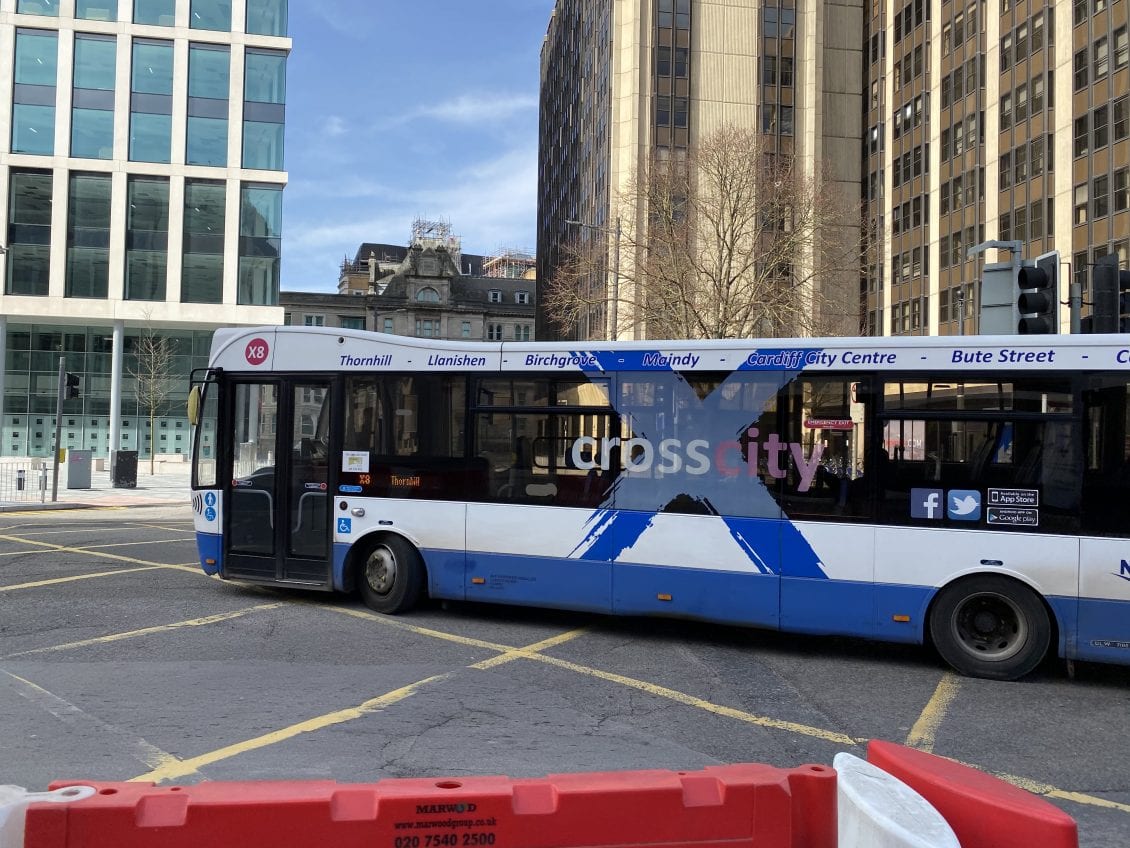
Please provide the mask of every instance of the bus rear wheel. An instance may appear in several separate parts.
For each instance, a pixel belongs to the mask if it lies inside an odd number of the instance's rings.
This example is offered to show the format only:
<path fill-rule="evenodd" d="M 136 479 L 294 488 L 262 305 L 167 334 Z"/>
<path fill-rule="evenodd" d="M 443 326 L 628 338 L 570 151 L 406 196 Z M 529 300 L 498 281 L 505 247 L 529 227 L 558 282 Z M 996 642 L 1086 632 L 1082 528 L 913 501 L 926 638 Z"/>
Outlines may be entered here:
<path fill-rule="evenodd" d="M 402 538 L 390 535 L 382 538 L 369 546 L 358 566 L 357 581 L 362 601 L 370 608 L 377 612 L 391 614 L 407 611 L 416 605 L 423 590 L 424 580 L 424 568 L 422 559 L 414 546 Z"/>
<path fill-rule="evenodd" d="M 994 575 L 981 575 L 958 582 L 944 589 L 937 599 L 930 617 L 930 631 L 935 647 L 943 659 L 962 675 L 999 680 L 1016 680 L 1033 671 L 1045 657 L 1051 641 L 1051 623 L 1046 609 L 1038 596 L 1030 589 L 1014 580 Z"/>

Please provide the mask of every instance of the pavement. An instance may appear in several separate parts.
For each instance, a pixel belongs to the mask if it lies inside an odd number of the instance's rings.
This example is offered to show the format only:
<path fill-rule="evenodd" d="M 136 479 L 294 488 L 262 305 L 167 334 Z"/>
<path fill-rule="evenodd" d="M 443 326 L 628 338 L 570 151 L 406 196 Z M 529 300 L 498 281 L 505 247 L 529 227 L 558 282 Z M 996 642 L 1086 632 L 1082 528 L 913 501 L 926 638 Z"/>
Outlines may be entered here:
<path fill-rule="evenodd" d="M 56 500 L 52 503 L 51 482 L 48 478 L 46 491 L 26 491 L 19 500 L 0 500 L 0 513 L 9 512 L 93 508 L 183 505 L 189 507 L 191 503 L 190 476 L 191 466 L 187 463 L 158 463 L 154 473 L 150 473 L 149 464 L 143 460 L 138 463 L 136 485 L 132 487 L 114 487 L 109 471 L 91 470 L 90 488 L 74 489 L 68 488 L 65 474 L 60 477 Z"/>

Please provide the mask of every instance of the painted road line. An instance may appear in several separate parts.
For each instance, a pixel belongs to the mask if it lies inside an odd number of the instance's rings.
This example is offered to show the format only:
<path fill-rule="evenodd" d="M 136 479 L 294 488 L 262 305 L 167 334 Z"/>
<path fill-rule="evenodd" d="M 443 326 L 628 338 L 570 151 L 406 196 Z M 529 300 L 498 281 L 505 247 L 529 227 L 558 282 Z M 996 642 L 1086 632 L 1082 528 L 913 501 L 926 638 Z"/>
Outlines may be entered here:
<path fill-rule="evenodd" d="M 159 781 L 188 776 L 196 773 L 199 768 L 254 750 L 288 740 L 298 735 L 353 720 L 408 698 L 423 687 L 451 678 L 453 671 L 413 683 L 357 706 L 319 716 L 264 735 L 186 760 L 166 763 L 159 768 L 130 780 L 135 781 Z M 551 637 L 521 648 L 510 648 L 500 656 L 468 666 L 475 669 L 492 667 L 521 658 L 531 658 L 540 650 L 569 641 L 583 635 L 585 629 L 578 629 Z"/>
<path fill-rule="evenodd" d="M 365 620 L 372 621 L 401 630 L 470 647 L 483 648 L 500 653 L 522 650 L 515 646 L 501 644 L 445 632 L 410 624 L 391 617 L 372 612 L 339 606 L 332 606 L 312 601 L 299 601 L 299 602 L 322 609 Z"/>
<path fill-rule="evenodd" d="M 0 541 L 6 541 L 16 543 L 33 545 L 46 549 L 59 552 L 69 552 L 141 565 L 162 566 L 167 564 L 159 563 L 96 550 L 90 550 L 46 542 L 42 542 L 17 536 L 0 535 Z"/>
<path fill-rule="evenodd" d="M 133 568 L 125 568 L 102 572 L 47 579 L 5 586 L 0 586 L 0 592 L 6 592 L 27 589 L 88 579 L 109 577 L 136 572 L 163 570 L 174 570 L 187 572 L 196 575 L 204 575 L 199 568 L 178 564 L 158 564 Z"/>
<path fill-rule="evenodd" d="M 249 607 L 238 610 L 163 625 L 159 625 L 56 645 L 28 650 L 6 655 L 3 659 L 8 659 L 27 655 L 68 650 L 95 645 L 106 644 L 133 638 L 169 632 L 180 629 L 205 626 L 242 617 L 254 612 L 272 610 L 284 606 L 283 601 Z"/>
<path fill-rule="evenodd" d="M 489 668 L 511 660 L 502 658 L 512 654 L 512 659 L 526 659 L 558 666 L 583 675 L 602 679 L 652 694 L 656 696 L 755 725 L 797 733 L 853 747 L 863 741 L 838 732 L 756 715 L 741 710 L 712 703 L 703 699 L 654 684 L 552 657 L 528 648 L 519 648 L 482 641 L 404 623 L 379 614 L 339 607 L 322 607 L 422 635 L 476 647 L 482 647 L 499 652 L 502 656 L 481 661 L 472 667 Z M 583 630 L 562 635 L 573 639 L 572 633 L 581 634 Z"/>
<path fill-rule="evenodd" d="M 470 668 L 481 670 L 490 669 L 519 658 L 536 659 L 535 655 L 541 651 L 572 640 L 588 633 L 588 628 L 579 628 L 538 642 L 524 648 L 516 648 L 491 658 L 472 664 Z"/>
<path fill-rule="evenodd" d="M 84 738 L 97 738 L 109 736 L 117 740 L 131 757 L 153 770 L 176 761 L 174 756 L 154 746 L 141 738 L 132 736 L 121 728 L 107 723 L 83 711 L 76 706 L 34 683 L 0 668 L 0 682 L 13 689 L 19 696 L 48 713 L 65 724 L 71 725 L 81 732 Z"/>
<path fill-rule="evenodd" d="M 130 779 L 131 782 L 155 782 L 193 775 L 201 768 L 251 751 L 271 746 L 298 736 L 357 719 L 397 703 L 413 695 L 421 688 L 444 680 L 451 676 L 451 672 L 423 679 L 364 702 L 358 706 L 332 712 L 303 721 L 278 730 L 195 757 L 163 763 L 149 772 Z"/>
<path fill-rule="evenodd" d="M 154 565 L 131 568 L 116 569 L 112 571 L 101 572 L 48 579 L 5 586 L 0 586 L 0 593 L 35 588 L 72 582 L 82 580 L 100 578 L 145 571 L 158 570 L 169 566 Z"/>
<path fill-rule="evenodd" d="M 946 672 L 938 684 L 933 694 L 908 735 L 905 745 L 932 753 L 937 731 L 945 717 L 950 705 L 960 690 L 960 679 L 954 673 Z"/>
<path fill-rule="evenodd" d="M 108 548 L 131 546 L 163 544 L 177 543 L 189 541 L 189 540 L 178 538 L 176 539 L 159 539 L 127 542 L 111 543 L 78 547 L 75 550 L 86 552 Z"/>

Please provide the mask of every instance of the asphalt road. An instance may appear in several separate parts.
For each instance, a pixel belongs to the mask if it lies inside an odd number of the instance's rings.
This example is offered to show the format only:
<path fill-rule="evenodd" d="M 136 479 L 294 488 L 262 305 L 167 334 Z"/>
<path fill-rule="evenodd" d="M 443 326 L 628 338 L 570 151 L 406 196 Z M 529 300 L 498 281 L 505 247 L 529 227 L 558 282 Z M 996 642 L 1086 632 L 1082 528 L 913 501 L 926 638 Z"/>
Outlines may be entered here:
<path fill-rule="evenodd" d="M 881 738 L 922 748 L 974 765 L 1044 795 L 1079 821 L 1082 846 L 1130 846 L 1130 668 L 1080 666 L 1073 681 L 1059 662 L 1016 684 L 956 678 L 927 650 L 839 639 L 809 638 L 697 624 L 485 606 L 432 604 L 396 619 L 370 613 L 356 599 L 249 587 L 208 578 L 198 570 L 188 509 L 163 507 L 4 514 L 0 525 L 0 781 L 37 789 L 56 779 L 124 780 L 137 778 L 187 784 L 201 780 L 292 779 L 375 780 L 386 777 L 504 774 L 516 777 L 560 772 L 651 768 L 694 769 L 718 763 L 828 764 L 839 750 L 863 755 L 867 739 Z"/>

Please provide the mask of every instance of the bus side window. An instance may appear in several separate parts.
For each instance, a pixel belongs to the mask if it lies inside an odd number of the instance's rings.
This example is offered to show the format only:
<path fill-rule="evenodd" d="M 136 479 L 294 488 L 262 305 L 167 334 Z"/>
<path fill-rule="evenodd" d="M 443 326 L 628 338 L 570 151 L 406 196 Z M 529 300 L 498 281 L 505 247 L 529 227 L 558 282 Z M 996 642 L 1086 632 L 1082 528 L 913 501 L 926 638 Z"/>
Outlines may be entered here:
<path fill-rule="evenodd" d="M 1090 390 L 1084 393 L 1084 434 L 1085 456 L 1082 497 L 1083 501 L 1082 518 L 1084 532 L 1100 535 L 1126 537 L 1130 535 L 1130 441 L 1130 384 L 1124 376 L 1094 378 Z"/>

